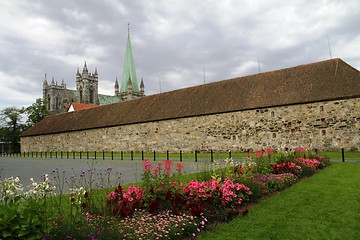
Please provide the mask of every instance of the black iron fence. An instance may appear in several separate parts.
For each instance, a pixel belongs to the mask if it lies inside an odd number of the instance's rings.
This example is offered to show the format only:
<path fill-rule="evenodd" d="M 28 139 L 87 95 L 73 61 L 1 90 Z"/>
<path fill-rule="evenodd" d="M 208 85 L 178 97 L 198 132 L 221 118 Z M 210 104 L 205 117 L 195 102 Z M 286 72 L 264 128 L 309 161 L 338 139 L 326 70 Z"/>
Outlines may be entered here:
<path fill-rule="evenodd" d="M 212 162 L 215 160 L 222 160 L 227 158 L 231 158 L 235 160 L 240 160 L 245 159 L 253 152 L 247 151 L 217 151 L 213 150 L 207 151 L 202 151 L 184 152 L 181 150 L 177 152 L 159 152 L 155 151 L 149 152 L 121 151 L 117 152 L 113 151 L 81 151 L 39 152 L 20 152 L 22 153 L 6 152 L 2 153 L 3 156 L 43 158 L 79 159 L 91 159 L 114 160 L 140 160 L 149 159 L 154 161 L 167 159 L 171 160 L 180 161 L 188 160 L 197 162 L 199 160 L 206 159 Z M 352 152 L 345 152 L 344 147 L 335 152 L 321 152 L 321 154 L 330 155 L 330 159 L 345 162 L 346 158 L 352 160 L 354 153 Z M 355 153 L 355 159 L 360 160 L 360 152 L 357 152 L 357 156 Z M 317 149 L 314 149 L 315 154 L 319 152 Z"/>
<path fill-rule="evenodd" d="M 167 159 L 180 161 L 189 160 L 196 162 L 201 159 L 208 159 L 212 162 L 215 160 L 228 158 L 243 159 L 247 157 L 249 152 L 232 152 L 231 150 L 227 151 L 214 151 L 212 150 L 207 152 L 201 151 L 188 152 L 184 152 L 181 150 L 178 152 L 172 152 L 168 151 L 164 152 L 159 152 L 155 151 L 149 152 L 119 151 L 121 152 L 109 151 L 65 151 L 55 152 L 51 151 L 47 152 L 38 152 L 30 151 L 32 152 L 10 153 L 3 153 L 3 156 L 37 158 L 49 158 L 72 159 L 91 159 L 114 160 L 140 160 L 149 159 L 154 161 L 159 160 Z"/>

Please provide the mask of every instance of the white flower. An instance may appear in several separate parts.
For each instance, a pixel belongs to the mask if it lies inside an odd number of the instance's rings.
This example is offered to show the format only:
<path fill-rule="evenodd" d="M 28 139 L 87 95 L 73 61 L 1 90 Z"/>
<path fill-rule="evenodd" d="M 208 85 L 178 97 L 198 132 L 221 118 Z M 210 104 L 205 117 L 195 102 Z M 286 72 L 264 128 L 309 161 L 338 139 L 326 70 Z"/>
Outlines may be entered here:
<path fill-rule="evenodd" d="M 5 202 L 10 201 L 14 201 L 15 198 L 19 196 L 21 196 L 23 190 L 22 185 L 20 182 L 20 180 L 17 176 L 15 179 L 12 177 L 5 179 L 0 182 L 0 201 L 4 201 Z"/>
<path fill-rule="evenodd" d="M 33 182 L 32 183 L 29 187 L 31 188 L 26 194 L 26 196 L 35 198 L 44 197 L 48 196 L 55 195 L 55 187 L 49 179 L 47 175 L 46 173 L 43 182 L 39 183 L 36 183 L 33 178 L 29 179 Z"/>
<path fill-rule="evenodd" d="M 82 187 L 74 189 L 70 189 L 70 193 L 71 195 L 70 199 L 72 203 L 72 204 L 76 204 L 75 203 L 80 205 L 82 202 L 82 198 L 85 196 L 86 190 Z"/>

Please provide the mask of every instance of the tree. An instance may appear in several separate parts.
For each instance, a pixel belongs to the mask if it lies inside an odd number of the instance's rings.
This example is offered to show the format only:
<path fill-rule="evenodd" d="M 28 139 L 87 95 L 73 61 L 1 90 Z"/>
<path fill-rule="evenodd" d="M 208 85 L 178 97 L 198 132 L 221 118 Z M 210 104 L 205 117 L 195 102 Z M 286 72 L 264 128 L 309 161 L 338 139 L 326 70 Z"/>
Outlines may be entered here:
<path fill-rule="evenodd" d="M 1 129 L 0 133 L 2 134 L 1 139 L 2 141 L 10 144 L 10 151 L 12 152 L 16 152 L 20 151 L 20 138 L 19 136 L 22 131 L 26 128 L 26 126 L 22 121 L 25 110 L 24 108 L 9 107 L 4 109 L 0 112 Z"/>
<path fill-rule="evenodd" d="M 28 118 L 27 121 L 28 127 L 30 127 L 34 125 L 40 121 L 48 115 L 44 101 L 42 98 L 38 98 L 35 103 L 34 103 L 25 110 Z"/>

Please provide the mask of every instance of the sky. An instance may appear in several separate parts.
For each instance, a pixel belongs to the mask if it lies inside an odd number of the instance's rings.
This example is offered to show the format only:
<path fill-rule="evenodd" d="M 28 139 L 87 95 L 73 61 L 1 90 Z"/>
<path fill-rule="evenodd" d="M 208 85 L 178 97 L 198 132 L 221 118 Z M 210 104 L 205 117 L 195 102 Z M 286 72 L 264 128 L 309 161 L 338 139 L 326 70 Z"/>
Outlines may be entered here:
<path fill-rule="evenodd" d="M 99 76 L 99 93 L 113 95 L 116 76 L 121 80 L 129 22 L 132 48 L 136 67 L 138 82 L 143 78 L 145 86 L 145 94 L 150 95 L 227 79 L 271 71 L 334 58 L 340 58 L 360 71 L 360 0 L 270 0 L 221 0 L 102 0 L 0 0 L 0 110 L 9 107 L 27 107 L 42 97 L 42 85 L 46 73 L 48 82 L 53 78 L 60 84 L 63 79 L 68 89 L 75 89 L 75 78 L 78 67 L 82 71 L 85 60 L 90 73 L 97 68 Z"/>

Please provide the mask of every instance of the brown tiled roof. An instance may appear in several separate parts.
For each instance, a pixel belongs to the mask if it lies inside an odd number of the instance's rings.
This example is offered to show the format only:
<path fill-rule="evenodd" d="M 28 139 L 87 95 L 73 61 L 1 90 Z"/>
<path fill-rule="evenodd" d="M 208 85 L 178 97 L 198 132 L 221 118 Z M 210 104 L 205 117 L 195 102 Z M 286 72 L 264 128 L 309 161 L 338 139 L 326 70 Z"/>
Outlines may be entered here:
<path fill-rule="evenodd" d="M 285 69 L 211 83 L 149 96 L 133 100 L 73 112 L 54 115 L 48 117 L 23 133 L 21 137 L 89 129 L 124 125 L 138 123 L 204 115 L 268 107 L 341 99 L 360 97 L 360 72 L 340 59 L 334 59 Z"/>

